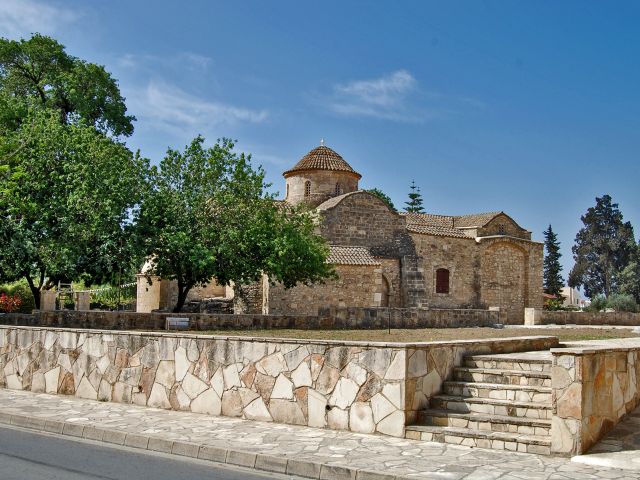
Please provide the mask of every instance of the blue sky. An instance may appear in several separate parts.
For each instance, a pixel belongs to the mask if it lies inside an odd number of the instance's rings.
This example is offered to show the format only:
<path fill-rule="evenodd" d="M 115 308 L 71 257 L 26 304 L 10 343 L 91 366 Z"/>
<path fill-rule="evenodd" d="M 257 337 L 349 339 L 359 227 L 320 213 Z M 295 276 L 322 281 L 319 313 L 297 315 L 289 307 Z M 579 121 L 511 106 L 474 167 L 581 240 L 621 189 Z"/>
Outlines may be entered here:
<path fill-rule="evenodd" d="M 545 1 L 395 2 L 263 2 L 172 2 L 3 0 L 0 6 L 0 34 L 13 39 L 37 31 L 58 38 L 74 56 L 105 65 L 119 81 L 130 111 L 138 118 L 135 134 L 126 142 L 157 163 L 168 146 L 181 147 L 199 132 L 211 141 L 224 136 L 239 140 L 239 147 L 264 166 L 275 190 L 284 191 L 281 173 L 323 139 L 363 175 L 362 188 L 379 187 L 402 207 L 412 178 L 421 187 L 427 211 L 446 215 L 504 210 L 542 241 L 542 232 L 550 222 L 562 240 L 566 276 L 573 263 L 570 250 L 583 213 L 604 193 L 611 194 L 640 237 L 640 28 L 640 2 Z"/>

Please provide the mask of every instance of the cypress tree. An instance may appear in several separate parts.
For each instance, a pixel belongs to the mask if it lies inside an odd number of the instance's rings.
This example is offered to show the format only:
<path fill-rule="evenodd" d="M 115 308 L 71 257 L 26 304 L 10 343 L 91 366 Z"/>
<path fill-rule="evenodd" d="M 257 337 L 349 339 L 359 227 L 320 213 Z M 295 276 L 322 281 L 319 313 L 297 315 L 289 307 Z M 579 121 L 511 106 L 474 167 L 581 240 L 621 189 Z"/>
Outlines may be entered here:
<path fill-rule="evenodd" d="M 559 298 L 561 297 L 561 291 L 564 285 L 564 280 L 561 274 L 562 268 L 560 261 L 561 256 L 560 249 L 560 244 L 557 238 L 557 234 L 552 229 L 550 224 L 548 229 L 543 232 L 544 236 L 544 244 L 545 252 L 543 276 L 544 274 L 544 289 L 545 293 L 553 295 Z"/>

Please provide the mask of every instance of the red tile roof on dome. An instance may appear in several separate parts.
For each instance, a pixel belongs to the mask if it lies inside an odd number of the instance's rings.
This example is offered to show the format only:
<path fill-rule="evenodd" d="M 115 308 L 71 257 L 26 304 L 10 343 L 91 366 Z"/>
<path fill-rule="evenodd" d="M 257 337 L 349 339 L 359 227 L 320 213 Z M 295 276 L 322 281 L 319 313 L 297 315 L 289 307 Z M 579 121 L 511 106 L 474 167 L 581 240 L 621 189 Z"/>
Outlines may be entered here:
<path fill-rule="evenodd" d="M 292 168 L 282 173 L 285 176 L 297 171 L 320 170 L 341 171 L 352 173 L 356 175 L 360 178 L 362 176 L 354 170 L 340 155 L 330 148 L 323 145 L 315 148 L 308 153 Z"/>

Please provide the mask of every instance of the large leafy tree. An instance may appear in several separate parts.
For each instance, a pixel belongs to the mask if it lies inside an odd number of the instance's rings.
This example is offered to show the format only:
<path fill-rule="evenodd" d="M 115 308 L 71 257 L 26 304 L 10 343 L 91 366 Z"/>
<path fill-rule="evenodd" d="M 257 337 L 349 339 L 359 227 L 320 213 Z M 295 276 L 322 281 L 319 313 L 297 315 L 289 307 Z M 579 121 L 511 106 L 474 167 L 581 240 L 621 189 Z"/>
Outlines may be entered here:
<path fill-rule="evenodd" d="M 423 203 L 423 199 L 421 194 L 420 189 L 413 180 L 410 186 L 410 191 L 408 195 L 409 201 L 405 202 L 406 207 L 405 210 L 406 212 L 419 213 L 424 213 Z"/>
<path fill-rule="evenodd" d="M 629 262 L 620 275 L 620 293 L 627 294 L 633 296 L 636 302 L 640 305 L 640 244 L 638 244 L 632 254 Z"/>
<path fill-rule="evenodd" d="M 33 294 L 36 307 L 39 307 L 40 291 L 52 287 L 60 281 L 68 282 L 83 277 L 90 282 L 107 278 L 124 263 L 132 259 L 129 223 L 132 211 L 140 201 L 146 185 L 147 161 L 134 154 L 123 145 L 102 134 L 94 127 L 80 122 L 69 125 L 60 122 L 56 111 L 35 111 L 21 121 L 19 128 L 0 137 L 0 276 L 5 282 L 25 278 Z"/>
<path fill-rule="evenodd" d="M 248 155 L 234 153 L 234 142 L 224 139 L 209 148 L 205 147 L 203 137 L 197 137 L 182 152 L 170 149 L 158 168 L 152 171 L 153 189 L 140 208 L 137 224 L 139 239 L 149 257 L 149 269 L 146 273 L 177 281 L 179 297 L 174 311 L 180 311 L 191 288 L 208 283 L 214 277 L 219 284 L 247 284 L 259 280 L 264 272 L 270 279 L 291 287 L 299 282 L 310 284 L 332 276 L 333 268 L 325 262 L 328 252 L 324 239 L 314 233 L 313 217 L 309 211 L 290 207 L 276 202 L 264 193 L 264 173 L 261 168 L 253 169 Z"/>
<path fill-rule="evenodd" d="M 584 227 L 576 234 L 575 244 L 572 248 L 575 264 L 569 275 L 569 285 L 573 287 L 583 286 L 587 296 L 592 298 L 599 294 L 608 296 L 619 291 L 620 274 L 629 262 L 631 255 L 636 248 L 632 225 L 628 222 L 623 222 L 623 216 L 616 203 L 612 203 L 612 199 L 608 194 L 596 199 L 596 205 L 588 209 L 585 215 L 581 217 Z"/>
<path fill-rule="evenodd" d="M 55 40 L 46 36 L 35 34 L 29 39 L 16 41 L 0 38 L 0 127 L 14 131 L 25 120 L 32 109 L 54 110 L 62 123 L 73 123 L 80 120 L 104 133 L 127 136 L 132 134 L 134 117 L 126 114 L 125 100 L 121 95 L 117 83 L 102 66 L 87 62 L 68 54 L 63 46 Z"/>
<path fill-rule="evenodd" d="M 544 282 L 544 289 L 545 293 L 553 295 L 557 297 L 561 297 L 561 291 L 564 285 L 564 281 L 561 273 L 562 269 L 560 262 L 561 255 L 560 250 L 560 244 L 558 240 L 557 235 L 552 229 L 550 224 L 548 229 L 543 232 L 544 238 L 545 253 L 543 274 Z"/>

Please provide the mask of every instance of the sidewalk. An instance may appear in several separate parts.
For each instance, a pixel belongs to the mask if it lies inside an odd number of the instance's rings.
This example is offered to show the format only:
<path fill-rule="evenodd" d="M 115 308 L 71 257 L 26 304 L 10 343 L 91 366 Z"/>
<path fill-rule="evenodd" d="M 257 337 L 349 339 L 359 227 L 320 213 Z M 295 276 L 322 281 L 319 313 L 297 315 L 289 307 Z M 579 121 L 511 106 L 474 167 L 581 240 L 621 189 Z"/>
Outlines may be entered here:
<path fill-rule="evenodd" d="M 358 434 L 179 412 L 66 397 L 0 389 L 0 423 L 156 451 L 305 477 L 327 479 L 383 480 L 424 478 L 457 480 L 512 479 L 637 479 L 640 472 L 573 463 L 569 459 L 471 448 L 395 438 L 386 436 Z"/>

